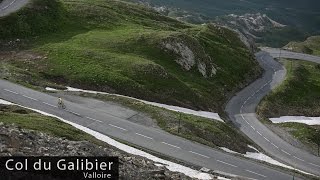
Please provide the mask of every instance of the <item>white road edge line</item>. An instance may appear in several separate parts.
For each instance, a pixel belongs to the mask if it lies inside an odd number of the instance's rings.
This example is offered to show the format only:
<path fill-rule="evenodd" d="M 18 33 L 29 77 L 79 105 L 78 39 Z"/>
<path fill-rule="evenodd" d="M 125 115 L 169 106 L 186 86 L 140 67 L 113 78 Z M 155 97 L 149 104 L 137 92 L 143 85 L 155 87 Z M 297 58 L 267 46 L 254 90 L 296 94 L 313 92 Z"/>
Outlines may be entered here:
<path fill-rule="evenodd" d="M 11 93 L 16 94 L 18 95 L 19 93 L 6 89 L 3 90 Z"/>
<path fill-rule="evenodd" d="M 124 131 L 127 131 L 127 129 L 122 128 L 112 124 L 109 124 L 110 126 L 120 129 Z"/>
<path fill-rule="evenodd" d="M 162 142 L 162 143 L 167 145 L 170 146 L 174 147 L 178 149 L 182 149 L 179 147 L 165 142 Z"/>
<path fill-rule="evenodd" d="M 22 95 L 24 97 L 35 101 L 39 101 L 37 99 L 24 95 Z"/>
<path fill-rule="evenodd" d="M 304 162 L 304 160 L 295 156 L 292 156 L 295 158 L 299 160 Z"/>
<path fill-rule="evenodd" d="M 44 102 L 42 102 L 42 103 L 47 105 L 53 107 L 57 108 L 57 106 Z"/>
<path fill-rule="evenodd" d="M 220 160 L 216 160 L 219 162 L 233 167 L 238 167 L 236 165 L 230 164 Z"/>
<path fill-rule="evenodd" d="M 245 170 L 248 172 L 261 176 L 265 178 L 267 177 L 267 176 L 260 174 L 249 170 Z"/>
<path fill-rule="evenodd" d="M 135 134 L 143 137 L 149 139 L 153 140 L 154 139 L 150 137 L 142 134 L 136 133 Z"/>
<path fill-rule="evenodd" d="M 102 121 L 89 117 L 85 117 L 88 119 L 102 123 Z"/>
<path fill-rule="evenodd" d="M 188 151 L 191 153 L 204 157 L 209 159 L 210 157 L 203 155 L 202 154 L 191 151 Z"/>

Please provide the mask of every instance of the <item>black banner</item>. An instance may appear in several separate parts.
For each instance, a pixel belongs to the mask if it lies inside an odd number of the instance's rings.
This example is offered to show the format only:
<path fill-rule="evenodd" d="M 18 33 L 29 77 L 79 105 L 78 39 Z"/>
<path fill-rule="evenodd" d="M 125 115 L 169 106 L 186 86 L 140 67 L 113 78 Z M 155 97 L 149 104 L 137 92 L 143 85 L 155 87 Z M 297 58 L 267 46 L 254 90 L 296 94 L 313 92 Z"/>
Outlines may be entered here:
<path fill-rule="evenodd" d="M 115 180 L 119 179 L 119 159 L 116 157 L 0 157 L 0 179 L 3 180 L 83 180 L 87 179 L 102 180 L 108 179 Z"/>

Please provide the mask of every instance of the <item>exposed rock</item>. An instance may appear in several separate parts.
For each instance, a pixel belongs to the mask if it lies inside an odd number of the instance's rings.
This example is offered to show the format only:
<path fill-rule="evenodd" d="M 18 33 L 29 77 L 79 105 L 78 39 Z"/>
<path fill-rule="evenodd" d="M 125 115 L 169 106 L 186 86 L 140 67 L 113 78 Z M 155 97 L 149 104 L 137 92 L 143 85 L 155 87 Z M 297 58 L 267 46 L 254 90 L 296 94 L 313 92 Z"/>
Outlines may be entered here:
<path fill-rule="evenodd" d="M 169 52 L 175 55 L 176 57 L 175 61 L 181 66 L 184 70 L 189 71 L 193 68 L 197 68 L 198 72 L 205 78 L 214 76 L 217 72 L 217 70 L 210 56 L 205 52 L 203 47 L 194 39 L 189 38 L 191 37 L 184 36 L 180 37 L 179 36 L 175 37 L 169 37 L 163 40 L 161 44 L 162 48 L 167 52 Z"/>
<path fill-rule="evenodd" d="M 242 41 L 246 44 L 246 46 L 250 48 L 249 42 L 251 45 L 253 40 L 254 41 L 261 38 L 261 33 L 264 33 L 271 30 L 283 28 L 287 26 L 275 21 L 269 17 L 265 14 L 258 13 L 254 14 L 247 13 L 247 14 L 242 15 L 228 14 L 230 15 L 216 17 L 215 21 L 220 25 L 223 26 L 228 27 L 235 30 L 240 36 L 239 36 Z"/>
<path fill-rule="evenodd" d="M 177 60 L 176 58 L 176 62 L 181 65 L 184 69 L 189 70 L 194 66 L 196 59 L 195 61 L 195 57 L 193 53 L 189 48 L 189 47 L 179 42 L 174 42 L 176 43 L 168 43 L 164 44 L 166 49 L 173 51 L 175 53 L 180 56 Z"/>
<path fill-rule="evenodd" d="M 30 130 L 21 129 L 13 125 L 5 125 L 0 122 L 0 156 L 17 156 L 15 155 L 24 156 L 119 156 L 120 166 L 119 172 L 120 174 L 120 179 L 186 179 L 191 179 L 183 174 L 169 171 L 164 166 L 156 166 L 154 162 L 142 157 L 131 155 L 116 149 L 106 144 L 102 147 L 86 141 L 72 141 L 62 138 L 54 137 L 47 134 Z"/>

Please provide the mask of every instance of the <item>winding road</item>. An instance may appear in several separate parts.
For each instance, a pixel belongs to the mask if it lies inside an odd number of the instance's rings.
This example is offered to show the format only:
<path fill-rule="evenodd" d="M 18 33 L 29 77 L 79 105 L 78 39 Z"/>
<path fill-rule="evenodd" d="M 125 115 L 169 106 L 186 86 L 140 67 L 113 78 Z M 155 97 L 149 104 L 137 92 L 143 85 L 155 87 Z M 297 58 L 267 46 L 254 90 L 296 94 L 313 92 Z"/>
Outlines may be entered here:
<path fill-rule="evenodd" d="M 253 161 L 222 152 L 203 145 L 186 140 L 155 128 L 143 126 L 127 120 L 133 116 L 132 111 L 120 109 L 113 109 L 109 111 L 100 111 L 104 107 L 95 108 L 82 104 L 66 101 L 67 110 L 62 110 L 56 107 L 57 99 L 55 96 L 34 90 L 0 79 L 0 98 L 17 104 L 49 113 L 99 132 L 114 138 L 120 139 L 145 148 L 188 163 L 214 170 L 251 178 L 256 179 L 270 179 L 285 180 L 292 179 L 292 174 L 282 170 Z M 305 171 L 318 175 L 320 175 L 320 163 L 319 159 L 290 145 L 275 135 L 256 119 L 255 109 L 261 98 L 269 92 L 274 87 L 282 82 L 285 76 L 285 71 L 282 66 L 278 63 L 266 52 L 261 52 L 257 54 L 258 61 L 265 70 L 265 75 L 240 92 L 229 102 L 226 109 L 232 121 L 249 137 L 267 152 L 281 161 L 285 162 Z M 5 16 L 19 9 L 27 4 L 29 0 L 4 0 L 0 5 L 0 17 Z M 269 50 L 271 55 L 276 54 L 276 50 Z M 284 52 L 281 56 L 285 56 Z"/>
<path fill-rule="evenodd" d="M 62 110 L 56 107 L 57 97 L 30 89 L 4 80 L 0 80 L 0 98 L 21 105 L 46 112 L 91 129 L 114 138 L 123 140 L 130 143 L 188 163 L 218 171 L 234 174 L 244 177 L 249 177 L 255 179 L 270 179 L 285 180 L 293 178 L 288 172 L 282 171 L 263 164 L 239 157 L 196 143 L 187 140 L 170 134 L 158 129 L 141 125 L 134 123 L 129 120 L 134 114 L 130 111 L 112 109 L 108 111 L 102 111 L 103 103 L 98 107 L 91 107 L 86 104 L 76 103 L 65 101 L 68 110 Z"/>
<path fill-rule="evenodd" d="M 265 70 L 263 77 L 257 80 L 241 91 L 234 97 L 228 103 L 225 110 L 228 114 L 231 121 L 244 133 L 250 138 L 266 152 L 276 159 L 304 171 L 315 174 L 320 175 L 320 158 L 310 154 L 291 145 L 276 135 L 259 121 L 255 112 L 256 108 L 263 97 L 278 85 L 282 83 L 285 78 L 286 71 L 282 65 L 273 59 L 277 57 L 297 59 L 314 62 L 320 64 L 320 57 L 271 48 L 262 48 L 263 51 L 256 54 L 257 59 L 262 68 Z"/>

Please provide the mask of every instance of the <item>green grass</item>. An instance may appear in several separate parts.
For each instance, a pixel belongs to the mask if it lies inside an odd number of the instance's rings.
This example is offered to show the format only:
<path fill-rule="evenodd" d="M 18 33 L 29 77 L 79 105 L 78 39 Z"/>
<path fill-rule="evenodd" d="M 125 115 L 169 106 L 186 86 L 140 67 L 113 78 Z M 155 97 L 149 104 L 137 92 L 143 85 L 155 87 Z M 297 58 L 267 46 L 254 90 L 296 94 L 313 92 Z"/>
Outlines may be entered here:
<path fill-rule="evenodd" d="M 303 42 L 291 42 L 285 47 L 292 48 L 293 51 L 310 54 L 320 56 L 320 36 L 314 36 L 310 37 L 306 40 Z"/>
<path fill-rule="evenodd" d="M 320 66 L 317 64 L 308 62 L 298 61 L 292 60 L 294 61 L 286 61 L 286 69 L 288 70 L 288 74 L 286 79 L 282 85 L 275 90 L 270 94 L 265 97 L 261 104 L 258 112 L 266 117 L 277 117 L 285 115 L 293 115 L 297 116 L 301 115 L 308 116 L 320 116 L 320 103 L 319 99 L 320 95 Z"/>
<path fill-rule="evenodd" d="M 7 124 L 14 124 L 21 128 L 33 130 L 40 132 L 46 133 L 53 136 L 66 138 L 66 139 L 74 141 L 84 141 L 84 140 L 92 142 L 101 145 L 101 142 L 92 136 L 65 123 L 55 118 L 42 115 L 38 113 L 16 106 L 8 106 L 0 105 L 0 122 Z"/>
<path fill-rule="evenodd" d="M 162 129 L 174 135 L 182 137 L 187 139 L 193 141 L 212 147 L 216 148 L 221 147 L 225 147 L 234 151 L 242 153 L 245 153 L 252 150 L 247 146 L 253 144 L 247 139 L 236 129 L 229 124 L 218 121 L 192 115 L 184 114 L 149 105 L 133 100 L 126 98 L 116 96 L 108 95 L 95 95 L 83 93 L 80 95 L 87 97 L 91 97 L 100 99 L 106 101 L 111 101 L 117 103 L 134 110 L 140 112 L 144 113 L 156 121 L 158 126 Z"/>
<path fill-rule="evenodd" d="M 21 11 L 0 20 L 0 38 L 6 40 L 22 38 L 23 45 L 19 47 L 47 58 L 35 61 L 23 61 L 15 59 L 6 62 L 5 66 L 9 67 L 22 76 L 25 82 L 38 86 L 44 86 L 54 83 L 95 90 L 113 92 L 164 103 L 178 105 L 196 109 L 211 110 L 222 113 L 224 108 L 224 104 L 231 95 L 256 77 L 262 72 L 250 53 L 241 42 L 236 34 L 226 29 L 210 25 L 206 26 L 198 26 L 185 23 L 163 16 L 142 6 L 111 0 L 106 1 L 98 0 L 87 1 L 83 0 L 72 1 L 68 0 L 55 1 L 47 0 L 43 1 L 36 0 Z M 169 52 L 164 51 L 161 47 L 161 43 L 167 39 L 183 41 L 195 52 L 196 58 L 201 60 L 208 64 L 214 64 L 218 69 L 217 74 L 210 78 L 204 78 L 195 67 L 189 71 L 184 70 L 175 62 L 176 56 Z M 44 8 L 44 4 L 48 4 L 48 11 Z M 36 19 L 37 14 L 42 14 Z M 209 54 L 210 58 L 203 54 Z"/>
<path fill-rule="evenodd" d="M 320 67 L 318 64 L 314 63 L 292 60 L 294 61 L 290 61 L 286 60 L 285 63 L 286 68 L 288 72 L 286 79 L 282 85 L 281 85 L 275 90 L 264 98 L 260 104 L 257 110 L 258 114 L 263 118 L 267 118 L 285 116 L 303 116 L 316 117 L 320 116 Z M 309 145 L 314 146 L 319 142 L 319 126 L 309 126 L 304 124 L 296 123 L 284 123 L 279 125 L 285 129 L 295 137 L 301 141 Z"/>

